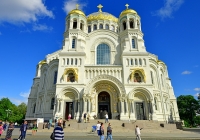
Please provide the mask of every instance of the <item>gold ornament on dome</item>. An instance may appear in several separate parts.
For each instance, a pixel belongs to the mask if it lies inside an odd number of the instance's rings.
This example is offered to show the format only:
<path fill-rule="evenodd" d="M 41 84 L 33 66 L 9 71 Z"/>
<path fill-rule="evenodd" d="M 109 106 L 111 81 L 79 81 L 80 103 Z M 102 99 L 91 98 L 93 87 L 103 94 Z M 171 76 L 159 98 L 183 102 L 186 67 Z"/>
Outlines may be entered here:
<path fill-rule="evenodd" d="M 80 5 L 78 4 L 76 4 L 76 9 L 75 9 L 71 11 L 70 11 L 68 15 L 73 14 L 77 14 L 85 16 L 84 12 L 78 9 Z"/>
<path fill-rule="evenodd" d="M 102 12 L 100 12 L 96 15 L 90 15 L 87 19 L 88 22 L 95 20 L 109 20 L 117 23 L 118 21 L 118 19 L 111 15 L 107 15 Z"/>
<path fill-rule="evenodd" d="M 120 15 L 120 17 L 127 14 L 132 14 L 130 13 L 134 14 L 138 14 L 137 13 L 135 10 L 131 9 L 128 8 L 129 5 L 128 4 L 124 5 L 126 6 L 126 10 L 122 11 Z"/>

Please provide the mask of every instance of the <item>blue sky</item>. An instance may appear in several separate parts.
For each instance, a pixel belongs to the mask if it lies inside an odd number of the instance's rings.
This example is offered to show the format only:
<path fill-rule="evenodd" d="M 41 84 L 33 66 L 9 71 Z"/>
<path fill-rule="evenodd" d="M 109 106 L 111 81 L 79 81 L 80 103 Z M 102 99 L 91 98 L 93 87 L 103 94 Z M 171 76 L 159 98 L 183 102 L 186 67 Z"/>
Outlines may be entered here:
<path fill-rule="evenodd" d="M 200 20 L 199 16 L 200 10 L 200 0 L 195 0 L 191 1 L 187 0 L 120 0 L 103 0 L 99 1 L 89 0 L 61 0 L 57 1 L 45 0 L 0 0 L 0 52 L 1 56 L 0 63 L 1 68 L 0 73 L 1 77 L 0 82 L 0 98 L 7 97 L 16 104 L 26 101 L 32 85 L 36 70 L 36 66 L 40 60 L 44 60 L 46 55 L 58 50 L 61 49 L 63 37 L 65 21 L 65 17 L 70 10 L 74 9 L 76 3 L 80 3 L 80 8 L 84 11 L 86 15 L 98 11 L 97 7 L 98 3 L 103 5 L 102 11 L 110 13 L 119 18 L 120 13 L 125 9 L 125 4 L 128 3 L 129 7 L 137 11 L 141 18 L 142 26 L 142 30 L 144 34 L 145 45 L 148 52 L 158 55 L 159 59 L 165 62 L 168 67 L 169 77 L 171 78 L 174 91 L 176 96 L 183 95 L 196 95 L 200 90 L 200 36 Z"/>

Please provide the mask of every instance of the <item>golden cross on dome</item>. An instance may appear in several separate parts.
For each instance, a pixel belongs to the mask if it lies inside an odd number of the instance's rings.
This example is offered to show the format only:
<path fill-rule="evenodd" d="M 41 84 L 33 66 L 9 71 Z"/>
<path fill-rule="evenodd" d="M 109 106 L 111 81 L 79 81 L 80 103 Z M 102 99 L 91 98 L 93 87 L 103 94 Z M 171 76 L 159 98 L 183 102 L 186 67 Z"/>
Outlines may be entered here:
<path fill-rule="evenodd" d="M 125 5 L 126 7 L 127 10 L 129 6 L 128 4 Z"/>
<path fill-rule="evenodd" d="M 76 9 L 79 9 L 79 6 L 81 5 L 77 4 L 76 5 Z"/>
<path fill-rule="evenodd" d="M 97 7 L 99 8 L 99 12 L 102 12 L 102 10 L 101 10 L 103 7 L 100 3 Z"/>

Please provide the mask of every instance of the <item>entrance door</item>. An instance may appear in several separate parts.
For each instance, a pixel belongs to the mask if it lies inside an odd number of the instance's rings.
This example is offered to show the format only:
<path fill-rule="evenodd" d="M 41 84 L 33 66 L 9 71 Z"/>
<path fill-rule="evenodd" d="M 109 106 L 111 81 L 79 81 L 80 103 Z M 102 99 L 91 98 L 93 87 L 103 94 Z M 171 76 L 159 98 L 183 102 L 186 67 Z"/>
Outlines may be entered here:
<path fill-rule="evenodd" d="M 71 114 L 71 118 L 72 120 L 74 116 L 73 111 L 73 102 L 66 102 L 66 104 L 65 117 L 66 121 L 68 119 L 68 115 Z"/>
<path fill-rule="evenodd" d="M 110 96 L 107 92 L 103 91 L 104 92 L 99 93 L 98 98 L 98 116 L 100 119 L 104 119 L 105 118 L 105 114 L 107 113 L 109 117 L 109 119 L 113 117 L 111 116 L 110 103 Z"/>
<path fill-rule="evenodd" d="M 136 110 L 137 120 L 144 120 L 145 118 L 144 114 L 144 110 L 143 103 L 136 103 Z"/>

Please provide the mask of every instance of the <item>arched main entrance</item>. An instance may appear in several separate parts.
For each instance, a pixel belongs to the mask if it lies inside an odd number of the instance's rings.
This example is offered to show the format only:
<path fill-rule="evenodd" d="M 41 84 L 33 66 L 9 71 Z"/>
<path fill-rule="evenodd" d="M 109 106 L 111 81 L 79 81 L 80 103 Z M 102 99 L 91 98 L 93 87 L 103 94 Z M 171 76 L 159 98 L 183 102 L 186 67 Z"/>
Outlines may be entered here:
<path fill-rule="evenodd" d="M 110 100 L 110 96 L 108 92 L 104 91 L 103 91 L 99 93 L 98 98 L 98 117 L 99 119 L 103 119 L 105 118 L 105 114 L 108 113 L 109 119 L 112 118 L 111 113 Z"/>

